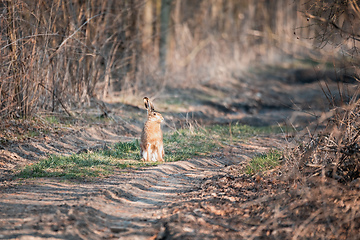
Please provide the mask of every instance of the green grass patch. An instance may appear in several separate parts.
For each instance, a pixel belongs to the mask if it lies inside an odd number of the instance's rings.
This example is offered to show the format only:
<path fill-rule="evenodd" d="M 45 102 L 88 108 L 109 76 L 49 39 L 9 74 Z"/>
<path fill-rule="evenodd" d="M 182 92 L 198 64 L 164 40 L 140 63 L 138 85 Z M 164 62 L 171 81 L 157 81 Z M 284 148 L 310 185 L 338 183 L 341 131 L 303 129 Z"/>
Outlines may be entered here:
<path fill-rule="evenodd" d="M 60 123 L 59 119 L 55 116 L 45 116 L 44 119 L 46 122 L 52 125 L 56 125 L 60 124 Z"/>
<path fill-rule="evenodd" d="M 118 159 L 128 159 L 139 160 L 141 159 L 140 154 L 140 145 L 138 140 L 133 140 L 135 141 L 127 142 L 121 142 L 117 143 L 111 147 L 111 148 L 100 151 L 98 153 L 104 156 L 113 158 Z"/>
<path fill-rule="evenodd" d="M 263 127 L 254 127 L 238 124 L 232 125 L 216 125 L 204 128 L 196 127 L 184 129 L 181 129 L 175 132 L 166 134 L 164 136 L 164 144 L 166 153 L 165 160 L 170 161 L 186 160 L 194 156 L 209 156 L 226 145 L 233 144 L 244 141 L 253 136 L 280 133 L 284 131 L 284 130 L 277 126 Z"/>
<path fill-rule="evenodd" d="M 289 130 L 282 127 L 276 126 L 254 127 L 246 125 L 236 124 L 232 125 L 217 125 L 209 127 L 208 130 L 209 134 L 211 134 L 212 138 L 215 138 L 225 143 L 229 143 L 235 141 L 243 141 L 251 137 L 260 135 L 264 135 L 280 133 L 288 131 Z"/>
<path fill-rule="evenodd" d="M 138 141 L 134 141 L 130 142 L 120 142 L 107 149 L 78 154 L 73 154 L 69 156 L 62 156 L 52 155 L 34 164 L 26 166 L 22 171 L 17 174 L 17 177 L 22 178 L 47 177 L 61 177 L 67 179 L 78 179 L 96 177 L 105 177 L 113 173 L 115 169 L 136 168 L 148 165 L 153 165 L 153 163 L 144 163 L 140 161 L 140 149 Z"/>
<path fill-rule="evenodd" d="M 279 165 L 283 154 L 280 151 L 276 150 L 270 150 L 269 152 L 262 154 L 259 155 L 255 157 L 250 161 L 245 170 L 246 173 L 251 175 L 268 170 L 269 170 Z"/>
<path fill-rule="evenodd" d="M 68 156 L 62 156 L 52 155 L 34 164 L 27 166 L 18 173 L 17 177 L 22 178 L 45 177 L 61 177 L 67 179 L 77 179 L 97 177 L 105 177 L 111 175 L 116 169 L 133 168 L 137 168 L 145 166 L 150 166 L 160 164 L 157 162 L 145 163 L 141 161 L 140 150 L 140 145 L 138 139 L 130 142 L 119 142 L 108 148 L 100 150 L 85 153 L 75 154 Z M 169 162 L 189 159 L 195 156 L 209 156 L 215 153 L 227 144 L 233 144 L 240 141 L 244 141 L 250 137 L 263 134 L 277 133 L 283 131 L 278 127 L 253 127 L 237 124 L 233 125 L 218 125 L 204 128 L 198 127 L 191 127 L 164 134 L 165 161 Z"/>
<path fill-rule="evenodd" d="M 185 160 L 190 158 L 194 156 L 204 155 L 208 155 L 218 148 L 220 147 L 215 141 L 211 139 L 209 132 L 205 129 L 201 129 L 199 128 L 194 130 L 186 129 L 182 129 L 172 133 L 164 135 L 165 157 L 165 161 L 174 161 Z"/>

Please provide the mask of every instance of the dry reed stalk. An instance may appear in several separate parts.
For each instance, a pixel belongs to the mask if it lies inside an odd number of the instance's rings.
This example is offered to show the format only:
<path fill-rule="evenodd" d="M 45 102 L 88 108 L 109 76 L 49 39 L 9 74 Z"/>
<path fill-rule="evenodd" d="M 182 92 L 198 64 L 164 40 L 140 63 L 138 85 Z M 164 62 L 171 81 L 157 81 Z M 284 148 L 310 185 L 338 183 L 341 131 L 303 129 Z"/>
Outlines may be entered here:
<path fill-rule="evenodd" d="M 169 42 L 165 65 L 168 73 L 165 77 L 160 74 L 158 63 L 159 59 L 161 0 L 148 1 L 142 0 L 67 1 L 55 0 L 32 1 L 28 0 L 3 1 L 0 5 L 3 14 L 0 20 L 1 34 L 0 47 L 2 64 L 0 68 L 1 76 L 0 83 L 2 91 L 0 102 L 2 118 L 12 116 L 30 116 L 37 109 L 52 111 L 63 111 L 64 106 L 68 109 L 90 105 L 92 99 L 110 98 L 115 94 L 136 94 L 147 91 L 162 91 L 166 85 L 189 86 L 197 86 L 212 78 L 223 78 L 225 74 L 235 68 L 255 62 L 281 62 L 290 56 L 328 58 L 329 54 L 323 49 L 314 50 L 312 46 L 317 42 L 313 35 L 319 29 L 315 26 L 307 28 L 308 22 L 301 12 L 306 6 L 311 14 L 312 6 L 309 1 L 278 0 L 275 5 L 265 1 L 187 1 L 175 0 L 169 26 Z M 356 15 L 358 7 L 357 2 L 352 1 L 350 8 Z M 352 47 L 347 41 L 347 48 L 340 49 L 348 51 Z M 47 89 L 38 86 L 40 82 Z M 61 97 L 62 103 L 54 95 Z"/>

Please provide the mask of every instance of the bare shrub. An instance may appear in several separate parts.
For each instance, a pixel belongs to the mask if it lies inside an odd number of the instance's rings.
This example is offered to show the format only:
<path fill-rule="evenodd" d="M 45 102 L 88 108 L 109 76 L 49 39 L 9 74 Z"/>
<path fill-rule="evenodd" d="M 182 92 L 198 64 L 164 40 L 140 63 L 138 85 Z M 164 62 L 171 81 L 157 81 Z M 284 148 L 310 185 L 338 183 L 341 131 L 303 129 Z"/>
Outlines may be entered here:
<path fill-rule="evenodd" d="M 69 114 L 71 108 L 90 104 L 93 97 L 105 98 L 112 89 L 130 85 L 133 86 L 138 63 L 138 53 L 140 43 L 136 28 L 138 24 L 138 11 L 142 6 L 142 1 L 84 1 L 38 1 L 15 0 L 0 2 L 1 44 L 0 48 L 2 59 L 0 86 L 1 90 L 0 109 L 1 117 L 15 116 L 22 117 L 29 116 L 40 109 L 55 111 L 63 110 Z M 127 82 L 126 78 L 130 78 L 132 83 Z M 98 82 L 103 82 L 99 89 Z"/>
<path fill-rule="evenodd" d="M 360 146 L 360 100 L 354 98 L 352 102 L 347 105 L 335 108 L 323 116 L 319 121 L 327 124 L 325 128 L 318 134 L 314 136 L 308 141 L 302 144 L 294 150 L 293 154 L 290 158 L 292 159 L 291 163 L 298 169 L 302 176 L 312 177 L 313 176 L 325 176 L 333 178 L 342 183 L 348 183 L 360 177 L 360 160 L 359 162 Z"/>

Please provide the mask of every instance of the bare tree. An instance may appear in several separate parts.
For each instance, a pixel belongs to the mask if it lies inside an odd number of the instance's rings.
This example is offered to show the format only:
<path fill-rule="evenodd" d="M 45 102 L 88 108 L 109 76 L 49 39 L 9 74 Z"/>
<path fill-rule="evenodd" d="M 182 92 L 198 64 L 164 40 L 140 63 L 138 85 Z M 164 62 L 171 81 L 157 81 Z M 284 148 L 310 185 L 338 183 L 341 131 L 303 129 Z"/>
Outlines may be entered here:
<path fill-rule="evenodd" d="M 160 27 L 160 31 L 159 52 L 159 66 L 161 70 L 162 74 L 164 74 L 166 69 L 166 58 L 168 45 L 169 31 L 168 32 L 170 22 L 171 6 L 172 0 L 162 0 L 161 3 Z"/>

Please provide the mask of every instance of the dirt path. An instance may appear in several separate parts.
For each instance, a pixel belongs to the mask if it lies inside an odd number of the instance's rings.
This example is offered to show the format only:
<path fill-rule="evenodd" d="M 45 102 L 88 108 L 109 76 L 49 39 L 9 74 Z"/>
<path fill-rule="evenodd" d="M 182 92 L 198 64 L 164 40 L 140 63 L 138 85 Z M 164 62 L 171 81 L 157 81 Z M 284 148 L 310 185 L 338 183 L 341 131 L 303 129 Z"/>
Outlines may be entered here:
<path fill-rule="evenodd" d="M 250 141 L 232 151 L 231 159 L 220 153 L 212 158 L 202 158 L 163 164 L 155 167 L 118 172 L 109 178 L 90 182 L 68 182 L 51 179 L 18 180 L 9 182 L 6 186 L 3 186 L 0 195 L 0 239 L 118 239 L 165 239 L 169 231 L 163 224 L 161 220 L 164 214 L 164 208 L 178 202 L 185 202 L 189 200 L 183 198 L 183 194 L 199 189 L 203 180 L 216 176 L 222 175 L 223 168 L 243 162 L 255 152 L 263 151 L 269 148 L 264 142 L 270 143 L 266 139 L 262 142 Z"/>
<path fill-rule="evenodd" d="M 104 181 L 78 184 L 67 183 L 44 179 L 24 182 L 9 188 L 0 195 L 2 209 L 1 214 L 1 223 L 0 238 L 5 239 L 19 238 L 28 240 L 29 236 L 35 237 L 73 239 L 85 238 L 90 239 L 108 238 L 141 239 L 147 239 L 153 236 L 157 236 L 161 229 L 157 223 L 162 214 L 162 207 L 180 200 L 180 194 L 191 190 L 198 185 L 203 178 L 217 174 L 224 164 L 229 164 L 229 160 L 221 159 L 199 159 L 195 160 L 164 164 L 159 166 L 134 172 L 120 173 Z"/>

